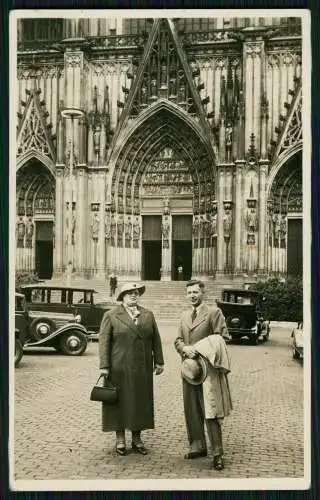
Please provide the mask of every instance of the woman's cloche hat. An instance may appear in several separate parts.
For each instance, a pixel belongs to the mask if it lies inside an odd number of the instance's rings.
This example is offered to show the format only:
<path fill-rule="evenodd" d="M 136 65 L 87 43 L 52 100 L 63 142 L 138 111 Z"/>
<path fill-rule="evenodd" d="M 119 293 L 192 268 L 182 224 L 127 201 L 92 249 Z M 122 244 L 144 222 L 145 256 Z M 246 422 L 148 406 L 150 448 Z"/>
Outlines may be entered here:
<path fill-rule="evenodd" d="M 119 294 L 118 293 L 117 301 L 121 301 L 123 297 L 123 295 L 131 291 L 136 290 L 138 291 L 140 296 L 145 292 L 145 286 L 141 284 L 133 283 L 124 283 Z"/>
<path fill-rule="evenodd" d="M 199 385 L 203 383 L 207 376 L 207 364 L 204 358 L 200 355 L 195 358 L 187 358 L 182 362 L 181 369 L 181 375 L 184 380 L 193 385 Z"/>

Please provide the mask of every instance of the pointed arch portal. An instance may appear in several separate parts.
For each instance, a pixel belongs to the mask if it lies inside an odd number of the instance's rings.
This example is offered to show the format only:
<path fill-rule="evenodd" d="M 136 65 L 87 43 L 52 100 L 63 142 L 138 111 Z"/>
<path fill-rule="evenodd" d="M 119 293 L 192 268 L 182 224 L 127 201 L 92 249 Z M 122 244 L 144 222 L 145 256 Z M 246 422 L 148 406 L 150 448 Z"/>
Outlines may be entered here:
<path fill-rule="evenodd" d="M 29 159 L 26 163 L 19 168 L 16 179 L 16 210 L 17 218 L 16 222 L 17 240 L 17 269 L 25 268 L 36 272 L 40 278 L 51 278 L 53 270 L 54 222 L 55 202 L 55 179 L 50 169 L 42 163 L 35 157 Z"/>

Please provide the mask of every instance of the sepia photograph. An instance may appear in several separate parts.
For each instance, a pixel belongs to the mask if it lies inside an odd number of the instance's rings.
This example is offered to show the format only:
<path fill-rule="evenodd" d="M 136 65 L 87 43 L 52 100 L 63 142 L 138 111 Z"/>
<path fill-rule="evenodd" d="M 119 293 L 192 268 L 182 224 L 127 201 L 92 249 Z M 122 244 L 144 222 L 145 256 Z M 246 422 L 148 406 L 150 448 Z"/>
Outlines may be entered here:
<path fill-rule="evenodd" d="M 306 10 L 128 10 L 25 10 L 10 12 L 10 312 L 9 316 L 10 348 L 9 455 L 11 488 L 18 491 L 83 490 L 235 490 L 308 489 L 311 475 L 310 372 L 311 319 L 310 262 L 311 228 L 311 46 L 310 13 Z"/>

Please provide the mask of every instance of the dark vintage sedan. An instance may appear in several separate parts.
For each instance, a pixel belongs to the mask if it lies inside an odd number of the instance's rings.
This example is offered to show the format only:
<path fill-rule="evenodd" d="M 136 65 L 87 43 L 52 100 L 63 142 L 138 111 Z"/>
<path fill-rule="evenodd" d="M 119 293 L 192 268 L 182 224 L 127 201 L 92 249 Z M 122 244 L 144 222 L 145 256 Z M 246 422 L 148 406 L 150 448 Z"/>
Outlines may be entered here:
<path fill-rule="evenodd" d="M 105 312 L 116 305 L 114 302 L 95 303 L 94 297 L 97 292 L 93 288 L 79 287 L 74 287 L 49 285 L 44 283 L 36 283 L 38 284 L 25 285 L 21 287 L 22 292 L 25 296 L 30 310 L 40 312 L 53 313 L 72 313 L 77 319 L 86 329 L 89 338 L 96 339 L 102 318 Z"/>
<path fill-rule="evenodd" d="M 23 294 L 15 293 L 15 366 L 18 366 L 23 356 L 23 348 L 27 341 L 30 340 L 30 332 L 29 328 L 30 322 L 30 318 L 28 312 L 25 298 Z"/>
<path fill-rule="evenodd" d="M 21 360 L 24 348 L 41 347 L 52 347 L 57 351 L 70 356 L 78 356 L 83 354 L 86 350 L 88 341 L 86 328 L 77 321 L 73 314 L 52 313 L 51 315 L 30 311 L 24 295 L 16 293 L 15 296 L 15 366 L 17 366 Z M 47 328 L 50 323 L 50 326 L 55 325 L 52 330 Z"/>
<path fill-rule="evenodd" d="M 257 291 L 240 289 L 224 289 L 222 293 L 222 300 L 217 300 L 217 304 L 221 309 L 226 319 L 229 335 L 234 339 L 240 339 L 246 337 L 255 345 L 259 339 L 264 341 L 268 340 L 270 333 L 270 321 L 263 317 L 263 297 L 261 293 Z"/>
<path fill-rule="evenodd" d="M 300 359 L 302 360 L 304 356 L 304 351 L 303 330 L 303 325 L 302 323 L 298 323 L 297 328 L 293 329 L 291 334 L 292 342 L 292 355 L 294 359 Z"/>

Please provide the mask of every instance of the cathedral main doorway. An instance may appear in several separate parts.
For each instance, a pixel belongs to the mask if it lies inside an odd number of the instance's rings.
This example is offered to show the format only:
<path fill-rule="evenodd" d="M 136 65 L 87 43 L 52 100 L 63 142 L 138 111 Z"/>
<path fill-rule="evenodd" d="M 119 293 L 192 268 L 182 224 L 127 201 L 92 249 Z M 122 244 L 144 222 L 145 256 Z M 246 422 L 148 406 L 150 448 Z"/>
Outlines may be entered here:
<path fill-rule="evenodd" d="M 301 218 L 288 218 L 288 236 L 287 267 L 287 271 L 288 275 L 295 276 L 302 276 L 303 266 L 303 247 L 302 243 L 303 239 L 303 224 Z"/>
<path fill-rule="evenodd" d="M 162 236 L 161 229 L 162 219 L 161 215 L 143 215 L 142 220 L 142 279 L 147 280 L 160 280 L 161 276 L 162 258 Z"/>
<path fill-rule="evenodd" d="M 180 279 L 187 280 L 191 279 L 192 271 L 192 215 L 172 215 L 172 261 L 171 276 L 172 280 L 176 280 Z M 182 267 L 182 271 L 180 274 L 177 268 Z"/>
<path fill-rule="evenodd" d="M 51 279 L 53 271 L 53 221 L 36 221 L 36 230 L 35 253 L 35 270 L 37 274 L 40 279 Z"/>

